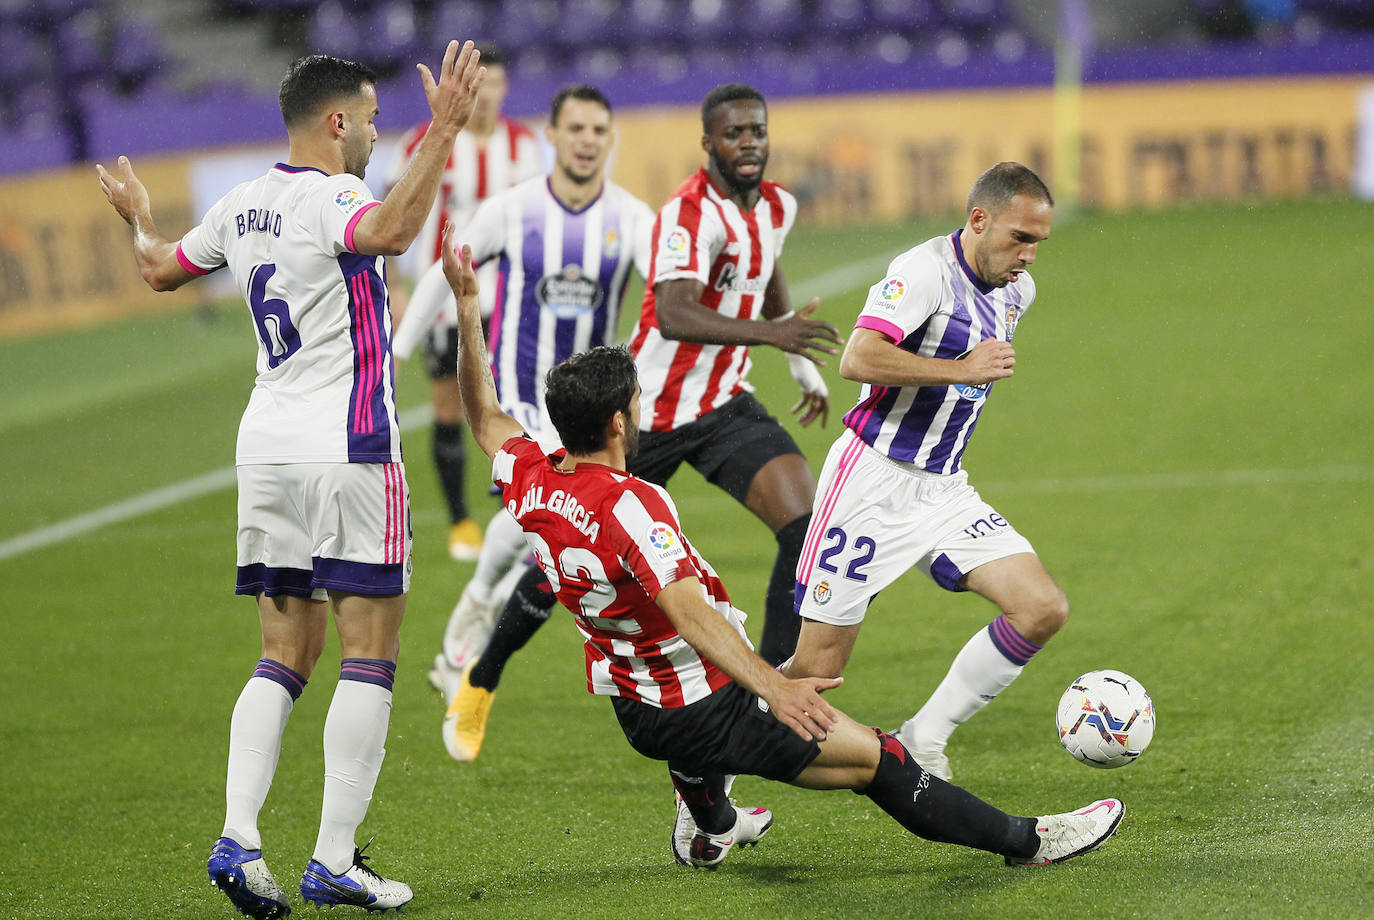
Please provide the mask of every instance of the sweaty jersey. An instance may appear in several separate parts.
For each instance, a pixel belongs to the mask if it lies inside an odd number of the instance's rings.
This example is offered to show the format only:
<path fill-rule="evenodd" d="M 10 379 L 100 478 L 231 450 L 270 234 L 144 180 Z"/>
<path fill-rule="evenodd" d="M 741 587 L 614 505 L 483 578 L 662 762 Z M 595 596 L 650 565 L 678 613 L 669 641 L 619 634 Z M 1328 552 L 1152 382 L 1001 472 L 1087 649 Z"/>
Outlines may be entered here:
<path fill-rule="evenodd" d="M 433 264 L 441 259 L 441 244 L 444 227 L 450 223 L 460 228 L 468 224 L 481 201 L 540 173 L 540 156 L 536 137 L 527 127 L 503 116 L 489 138 L 479 142 L 469 131 L 459 132 L 442 173 L 439 192 L 420 233 L 405 257 L 411 279 L 417 279 Z M 387 176 L 387 188 L 392 187 L 399 181 L 428 129 L 430 121 L 412 128 L 399 142 L 391 173 Z"/>
<path fill-rule="evenodd" d="M 1035 298 L 1036 287 L 1029 273 L 1022 272 L 1017 281 L 999 289 L 983 283 L 966 262 L 960 241 L 961 230 L 950 235 L 934 238 L 898 256 L 890 263 L 886 277 L 871 287 L 855 327 L 877 330 L 894 340 L 902 349 L 922 357 L 960 359 L 983 339 L 1011 340 L 1018 323 Z M 937 473 L 956 473 L 992 384 L 906 387 L 863 385 L 856 405 L 844 416 L 844 423 L 869 445 L 895 459 L 916 464 L 920 469 Z"/>
<path fill-rule="evenodd" d="M 258 341 L 257 378 L 239 429 L 236 459 L 238 465 L 315 462 L 395 462 L 401 459 L 400 434 L 396 416 L 388 298 L 381 257 L 355 253 L 352 233 L 362 215 L 378 205 L 362 180 L 350 174 L 328 175 L 318 169 L 277 164 L 264 177 L 240 184 L 210 208 L 202 222 L 181 240 L 175 253 L 183 268 L 200 275 L 227 265 L 249 307 Z"/>
<path fill-rule="evenodd" d="M 641 427 L 646 430 L 669 431 L 689 423 L 721 405 L 740 392 L 753 391 L 746 378 L 751 364 L 748 346 L 691 343 L 666 339 L 658 330 L 654 284 L 677 279 L 696 279 L 705 285 L 700 304 L 731 318 L 754 319 L 761 313 L 766 290 L 797 211 L 796 199 L 780 186 L 764 180 L 759 186 L 760 196 L 754 208 L 745 212 L 715 188 L 704 168 L 688 179 L 659 213 L 654 225 L 651 269 L 640 317 L 630 341 L 642 386 Z"/>
<path fill-rule="evenodd" d="M 527 541 L 560 601 L 571 611 L 584 638 L 589 692 L 629 698 L 661 708 L 677 708 L 701 700 L 731 680 L 683 639 L 654 599 L 673 581 L 692 576 L 700 580 L 705 600 L 744 638 L 744 614 L 733 607 L 717 575 L 683 536 L 674 504 L 664 489 L 610 467 L 583 462 L 567 473 L 556 468 L 563 452 L 547 456 L 535 442 L 519 436 L 504 443 L 493 459 L 493 479 L 500 488 L 506 507 L 523 527 Z"/>
<path fill-rule="evenodd" d="M 645 277 L 653 213 L 647 205 L 617 185 L 606 181 L 599 197 L 579 210 L 570 210 L 553 194 L 547 177 L 537 177 L 490 198 L 479 207 L 468 227 L 455 234 L 455 245 L 470 244 L 475 264 L 498 260 L 497 298 L 490 326 L 490 346 L 495 382 L 502 408 L 550 447 L 551 426 L 545 421 L 544 379 L 549 369 L 570 356 L 615 341 L 621 302 L 632 266 Z M 420 279 L 397 334 L 397 353 L 405 357 L 441 312 L 456 321 L 456 304 L 440 265 L 436 264 Z"/>

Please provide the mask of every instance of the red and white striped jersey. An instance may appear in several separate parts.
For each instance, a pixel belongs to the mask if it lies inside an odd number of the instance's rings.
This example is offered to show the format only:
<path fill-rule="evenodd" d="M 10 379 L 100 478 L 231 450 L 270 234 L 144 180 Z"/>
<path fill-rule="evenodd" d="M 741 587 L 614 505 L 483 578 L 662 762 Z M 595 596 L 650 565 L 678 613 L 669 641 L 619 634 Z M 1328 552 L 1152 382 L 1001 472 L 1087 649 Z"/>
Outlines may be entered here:
<path fill-rule="evenodd" d="M 500 487 L 506 508 L 522 526 L 527 541 L 562 604 L 570 610 L 584 638 L 589 692 L 635 699 L 660 708 L 678 708 L 704 698 L 731 681 L 728 676 L 684 641 L 655 600 L 660 591 L 679 578 L 699 578 L 705 600 L 744 638 L 744 614 L 733 607 L 716 573 L 682 535 L 675 505 L 664 489 L 606 465 L 580 463 L 570 472 L 557 469 L 564 452 L 546 455 L 535 441 L 518 436 L 504 443 L 493 459 L 493 481 Z"/>
<path fill-rule="evenodd" d="M 764 296 L 785 239 L 796 217 L 796 199 L 782 187 L 766 180 L 760 184 L 760 197 L 753 210 L 743 211 L 715 188 L 704 168 L 688 179 L 659 213 L 655 223 L 650 273 L 640 317 L 631 339 L 642 390 L 641 429 L 667 432 L 689 423 L 721 405 L 737 393 L 753 390 L 746 379 L 750 364 L 748 346 L 700 344 L 666 339 L 658 329 L 654 284 L 677 279 L 696 279 L 705 285 L 701 304 L 731 318 L 754 319 L 762 312 Z"/>
<path fill-rule="evenodd" d="M 528 128 L 513 120 L 503 117 L 490 137 L 480 142 L 468 131 L 459 132 L 443 172 L 438 195 L 421 231 L 404 259 L 406 271 L 412 281 L 417 280 L 429 266 L 440 259 L 443 228 L 450 222 L 460 229 L 470 221 L 478 205 L 487 198 L 540 173 L 540 153 L 535 136 Z M 418 125 L 401 138 L 387 183 L 388 190 L 399 181 L 430 124 L 426 122 Z"/>

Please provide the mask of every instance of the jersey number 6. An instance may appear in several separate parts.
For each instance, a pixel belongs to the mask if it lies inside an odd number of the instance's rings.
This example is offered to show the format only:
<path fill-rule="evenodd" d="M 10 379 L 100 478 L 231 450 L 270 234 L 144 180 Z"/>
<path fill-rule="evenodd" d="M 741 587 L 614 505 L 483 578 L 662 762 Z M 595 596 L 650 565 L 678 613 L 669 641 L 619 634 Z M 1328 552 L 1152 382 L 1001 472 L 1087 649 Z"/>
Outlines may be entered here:
<path fill-rule="evenodd" d="M 266 263 L 255 266 L 250 275 L 248 301 L 260 339 L 264 347 L 269 368 L 274 368 L 300 349 L 300 337 L 291 319 L 288 305 L 284 299 L 266 297 L 266 285 L 276 272 L 275 264 Z"/>

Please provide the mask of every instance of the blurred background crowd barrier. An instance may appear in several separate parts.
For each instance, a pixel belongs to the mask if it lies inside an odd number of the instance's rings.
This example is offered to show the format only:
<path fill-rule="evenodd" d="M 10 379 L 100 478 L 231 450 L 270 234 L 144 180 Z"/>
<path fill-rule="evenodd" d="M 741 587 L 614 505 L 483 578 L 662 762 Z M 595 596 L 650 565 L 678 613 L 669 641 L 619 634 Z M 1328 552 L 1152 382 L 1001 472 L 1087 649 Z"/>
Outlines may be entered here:
<path fill-rule="evenodd" d="M 319 51 L 362 60 L 379 72 L 380 140 L 368 176 L 377 195 L 395 136 L 429 114 L 413 66 L 420 59 L 434 66 L 448 37 L 494 40 L 508 54 L 511 89 L 505 111 L 537 127 L 555 90 L 568 82 L 591 82 L 615 104 L 619 138 L 612 176 L 656 207 L 702 159 L 697 105 L 712 85 L 742 79 L 769 98 L 773 148 L 769 175 L 798 194 L 804 221 L 856 224 L 959 212 L 971 178 L 997 159 L 1019 159 L 1045 175 L 1063 205 L 1115 210 L 1374 190 L 1374 157 L 1361 141 L 1361 111 L 1374 112 L 1365 88 L 1374 81 L 1374 0 L 789 0 L 146 0 L 135 7 L 110 0 L 0 0 L 0 335 L 29 334 L 123 312 L 182 307 L 198 295 L 150 299 L 129 262 L 127 231 L 108 211 L 89 164 L 133 156 L 154 193 L 159 224 L 170 237 L 184 232 L 219 194 L 285 155 L 275 87 L 294 56 Z"/>

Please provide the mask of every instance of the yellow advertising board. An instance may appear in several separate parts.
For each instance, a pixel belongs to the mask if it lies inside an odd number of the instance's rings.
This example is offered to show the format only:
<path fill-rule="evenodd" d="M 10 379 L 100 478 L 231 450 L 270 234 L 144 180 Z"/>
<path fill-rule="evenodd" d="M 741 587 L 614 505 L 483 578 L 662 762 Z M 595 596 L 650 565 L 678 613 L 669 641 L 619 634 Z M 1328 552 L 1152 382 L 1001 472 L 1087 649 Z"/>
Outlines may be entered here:
<path fill-rule="evenodd" d="M 1207 81 L 1087 86 L 1077 95 L 1080 157 L 1078 200 L 1089 209 L 1122 210 L 1344 192 L 1351 187 L 1360 95 L 1371 78 L 1337 77 Z M 1055 172 L 1055 96 L 1050 88 L 864 95 L 778 100 L 770 105 L 771 156 L 768 175 L 797 194 L 802 224 L 859 223 L 962 212 L 968 187 L 981 170 L 1003 159 L 1022 161 L 1041 174 L 1061 200 L 1073 200 Z M 0 182 L 0 337 L 28 334 L 111 317 L 196 303 L 195 284 L 174 295 L 151 295 L 134 269 L 128 228 L 115 216 L 99 190 L 92 166 Z M 704 160 L 698 109 L 687 107 L 619 111 L 613 177 L 657 209 Z M 211 201 L 280 155 L 275 149 L 140 160 L 138 170 L 154 195 L 155 218 L 169 239 L 183 234 Z M 379 142 L 370 175 L 382 175 L 388 144 Z"/>
<path fill-rule="evenodd" d="M 1349 189 L 1360 91 L 1370 78 L 1288 78 L 1084 87 L 1081 96 L 1081 202 L 1088 207 L 1112 210 L 1339 192 Z M 777 101 L 769 105 L 771 144 L 770 176 L 798 194 L 803 222 L 859 222 L 962 212 L 968 187 L 983 169 L 1003 159 L 1024 162 L 1052 183 L 1056 142 L 1052 89 L 1029 89 L 831 97 Z M 655 205 L 662 203 L 688 174 L 703 162 L 699 113 L 688 108 L 619 112 L 615 180 Z"/>
<path fill-rule="evenodd" d="M 34 334 L 124 315 L 180 307 L 196 302 L 190 291 L 154 295 L 139 276 L 132 255 L 132 230 L 115 214 L 102 192 L 93 166 L 0 183 L 0 337 Z M 154 196 L 154 214 L 160 229 L 174 240 L 191 227 L 186 157 L 140 160 L 136 169 Z"/>

